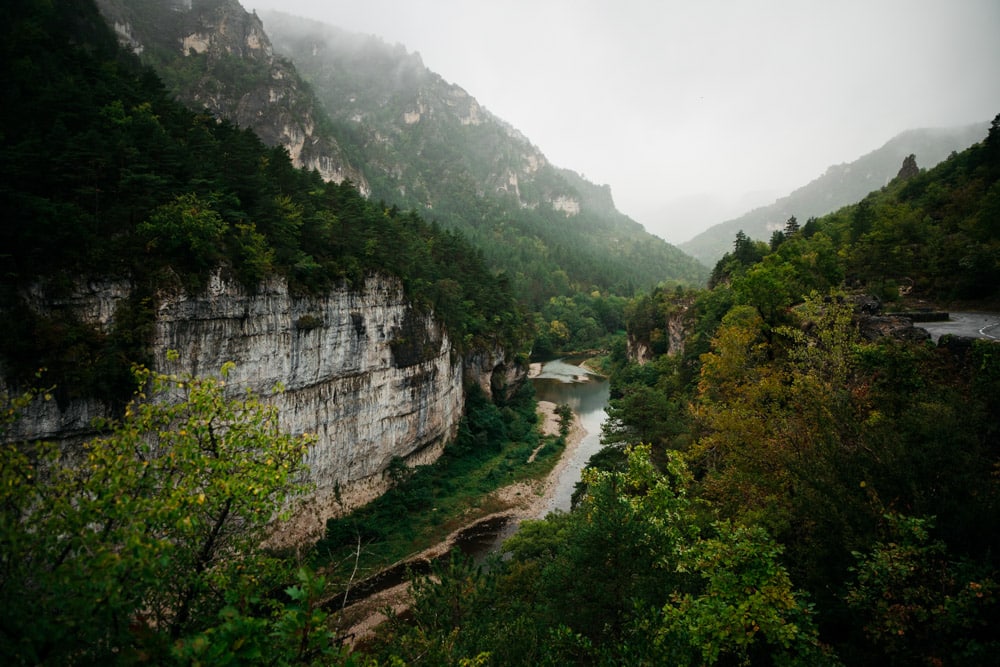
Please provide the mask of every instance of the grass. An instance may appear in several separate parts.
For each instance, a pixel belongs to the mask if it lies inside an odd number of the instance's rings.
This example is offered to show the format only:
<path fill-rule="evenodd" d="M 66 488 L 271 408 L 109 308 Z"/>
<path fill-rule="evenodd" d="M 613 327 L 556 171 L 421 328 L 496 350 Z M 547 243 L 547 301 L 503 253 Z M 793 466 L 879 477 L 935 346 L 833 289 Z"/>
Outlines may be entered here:
<path fill-rule="evenodd" d="M 542 436 L 539 432 L 534 393 L 529 383 L 505 406 L 495 406 L 479 391 L 473 390 L 467 400 L 465 413 L 457 436 L 436 463 L 411 469 L 397 459 L 391 464 L 388 473 L 393 483 L 391 489 L 381 497 L 348 515 L 328 521 L 326 536 L 315 545 L 315 565 L 325 570 L 335 578 L 348 576 L 355 565 L 355 556 L 360 540 L 361 552 L 357 577 L 365 577 L 438 543 L 455 530 L 480 517 L 507 509 L 506 505 L 490 496 L 491 492 L 516 482 L 543 478 L 551 471 L 565 445 L 565 436 Z M 529 455 L 542 444 L 533 462 L 528 463 Z"/>

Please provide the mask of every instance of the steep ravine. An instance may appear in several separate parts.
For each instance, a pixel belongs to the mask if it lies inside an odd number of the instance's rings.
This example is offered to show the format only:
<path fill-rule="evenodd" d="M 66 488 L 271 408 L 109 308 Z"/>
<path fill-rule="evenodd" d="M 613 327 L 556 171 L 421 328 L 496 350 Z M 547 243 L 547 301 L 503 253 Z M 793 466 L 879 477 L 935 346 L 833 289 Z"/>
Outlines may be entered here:
<path fill-rule="evenodd" d="M 295 543 L 319 535 L 328 517 L 369 500 L 385 490 L 384 470 L 395 456 L 414 464 L 433 461 L 456 430 L 462 413 L 465 383 L 476 382 L 488 391 L 519 380 L 523 374 L 497 350 L 479 350 L 462 359 L 435 318 L 412 309 L 398 280 L 379 276 L 368 278 L 362 289 L 337 288 L 322 296 L 293 296 L 283 280 L 273 278 L 253 293 L 216 275 L 202 294 L 161 294 L 152 343 L 153 368 L 169 373 L 217 374 L 224 362 L 236 363 L 226 382 L 234 395 L 249 389 L 277 404 L 284 431 L 316 434 L 319 440 L 306 457 L 315 490 L 292 521 L 282 526 L 280 540 Z M 16 438 L 78 440 L 87 436 L 89 421 L 106 409 L 96 401 L 78 401 L 59 407 L 53 402 L 42 404 L 20 421 Z M 80 284 L 71 296 L 54 301 L 35 294 L 32 306 L 38 310 L 71 308 L 80 318 L 101 329 L 109 329 L 117 306 L 130 294 L 127 284 Z M 167 360 L 169 349 L 180 354 L 177 362 Z M 285 391 L 270 396 L 279 383 Z"/>

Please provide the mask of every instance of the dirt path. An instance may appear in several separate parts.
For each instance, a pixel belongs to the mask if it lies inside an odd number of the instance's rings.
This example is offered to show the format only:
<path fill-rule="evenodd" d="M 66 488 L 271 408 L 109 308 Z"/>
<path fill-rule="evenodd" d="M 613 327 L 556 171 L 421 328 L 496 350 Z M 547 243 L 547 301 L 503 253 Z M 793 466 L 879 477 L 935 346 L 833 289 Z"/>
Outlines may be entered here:
<path fill-rule="evenodd" d="M 506 509 L 489 515 L 476 517 L 474 521 L 453 532 L 447 539 L 408 560 L 432 559 L 450 552 L 458 535 L 471 525 L 493 517 L 506 516 L 516 523 L 526 519 L 541 519 L 556 487 L 556 481 L 582 439 L 587 433 L 574 416 L 564 450 L 558 462 L 544 479 L 518 483 L 501 488 L 493 492 L 490 497 Z M 390 606 L 397 614 L 407 609 L 410 603 L 409 584 L 405 583 L 380 592 L 345 608 L 339 625 L 349 644 L 353 646 L 373 636 L 375 628 L 387 619 L 382 610 Z M 559 435 L 559 418 L 555 412 L 556 404 L 539 400 L 540 429 L 544 435 Z"/>

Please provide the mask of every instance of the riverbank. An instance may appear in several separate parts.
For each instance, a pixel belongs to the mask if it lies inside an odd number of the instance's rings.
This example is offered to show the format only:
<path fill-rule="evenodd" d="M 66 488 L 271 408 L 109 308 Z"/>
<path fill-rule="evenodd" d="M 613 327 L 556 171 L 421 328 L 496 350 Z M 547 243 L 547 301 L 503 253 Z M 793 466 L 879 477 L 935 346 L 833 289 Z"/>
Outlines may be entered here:
<path fill-rule="evenodd" d="M 470 520 L 454 531 L 443 541 L 410 558 L 408 562 L 431 561 L 450 552 L 461 534 L 473 526 L 488 520 L 506 517 L 514 526 L 524 520 L 543 518 L 547 507 L 555 492 L 557 481 L 579 445 L 587 434 L 578 417 L 574 415 L 562 454 L 552 470 L 542 479 L 519 482 L 496 490 L 487 496 L 481 506 L 493 508 L 492 513 L 475 516 L 470 514 Z M 397 614 L 404 613 L 411 601 L 408 582 L 379 592 L 343 609 L 339 625 L 340 633 L 350 645 L 355 646 L 371 638 L 376 628 L 387 618 L 383 610 L 390 607 Z M 560 423 L 555 404 L 547 401 L 538 401 L 539 427 L 543 435 L 558 435 Z"/>

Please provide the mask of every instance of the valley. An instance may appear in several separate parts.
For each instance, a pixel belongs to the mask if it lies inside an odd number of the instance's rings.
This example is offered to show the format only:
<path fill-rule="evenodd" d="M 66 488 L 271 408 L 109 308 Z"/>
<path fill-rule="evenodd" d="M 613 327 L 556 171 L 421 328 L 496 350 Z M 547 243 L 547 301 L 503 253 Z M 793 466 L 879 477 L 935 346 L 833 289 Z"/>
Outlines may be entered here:
<path fill-rule="evenodd" d="M 552 163 L 530 139 L 402 46 L 280 13 L 248 11 L 236 0 L 19 0 L 4 9 L 0 138 L 0 627 L 0 655 L 11 664 L 300 664 L 304 665 L 767 664 L 991 664 L 999 648 L 1000 540 L 1000 359 L 996 346 L 1000 277 L 1000 119 L 945 131 L 910 130 L 854 163 L 837 166 L 787 197 L 712 230 L 685 254 L 618 210 L 610 188 Z M 948 322 L 922 322 L 907 306 L 933 303 L 954 314 Z"/>

